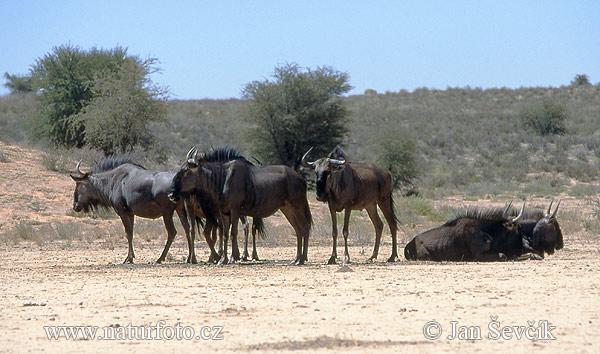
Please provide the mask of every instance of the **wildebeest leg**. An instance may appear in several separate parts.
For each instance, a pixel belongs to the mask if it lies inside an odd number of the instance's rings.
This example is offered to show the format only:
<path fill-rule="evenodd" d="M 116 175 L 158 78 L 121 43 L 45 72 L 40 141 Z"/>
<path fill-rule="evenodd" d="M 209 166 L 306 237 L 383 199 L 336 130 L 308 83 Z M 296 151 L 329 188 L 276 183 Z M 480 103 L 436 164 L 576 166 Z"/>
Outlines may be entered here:
<path fill-rule="evenodd" d="M 248 219 L 244 216 L 241 217 L 242 227 L 245 235 L 244 246 L 244 251 L 242 256 L 242 260 L 247 262 L 249 257 L 248 248 L 249 228 L 249 224 Z"/>
<path fill-rule="evenodd" d="M 398 227 L 397 225 L 396 218 L 393 211 L 391 198 L 387 198 L 378 203 L 381 210 L 387 222 L 390 229 L 392 240 L 392 253 L 388 260 L 386 261 L 390 262 L 395 262 L 399 258 L 397 248 L 397 231 Z"/>
<path fill-rule="evenodd" d="M 380 218 L 377 211 L 377 204 L 371 204 L 366 209 L 368 214 L 374 226 L 376 234 L 375 245 L 371 257 L 366 262 L 372 262 L 377 258 L 383 229 L 383 223 Z"/>
<path fill-rule="evenodd" d="M 531 247 L 528 241 L 524 238 L 522 240 L 522 244 L 524 252 L 522 253 L 531 253 L 536 256 L 542 258 L 540 259 L 544 259 L 544 255 L 543 252 L 540 252 Z M 534 259 L 538 259 L 536 258 L 531 258 Z"/>
<path fill-rule="evenodd" d="M 240 218 L 237 218 L 234 223 L 233 219 L 231 222 L 232 226 L 230 237 L 232 241 L 232 261 L 239 261 L 241 258 L 238 243 L 237 237 L 238 231 L 237 227 L 239 219 Z M 234 228 L 233 224 L 234 226 L 235 224 L 235 232 L 233 232 Z"/>
<path fill-rule="evenodd" d="M 296 234 L 297 238 L 297 253 L 296 258 L 291 264 L 299 265 L 303 265 L 307 260 L 308 239 L 309 235 L 309 223 L 300 215 L 298 214 L 302 212 L 297 210 L 292 207 L 283 207 L 280 209 L 294 230 Z"/>
<path fill-rule="evenodd" d="M 133 243 L 132 241 L 133 237 L 134 215 L 132 214 L 119 214 L 121 219 L 125 230 L 128 243 L 128 255 L 123 263 L 133 263 L 133 259 L 135 258 L 133 247 Z"/>
<path fill-rule="evenodd" d="M 327 264 L 331 265 L 332 264 L 336 264 L 337 260 L 337 232 L 338 234 L 337 225 L 337 217 L 336 212 L 332 206 L 330 204 L 329 208 L 332 222 L 332 253 L 330 259 L 329 259 Z"/>
<path fill-rule="evenodd" d="M 176 211 L 182 226 L 185 233 L 185 237 L 188 243 L 188 257 L 185 263 L 191 263 L 195 264 L 199 262 L 196 259 L 196 251 L 194 246 L 194 242 L 196 238 L 196 224 L 195 211 L 191 202 L 185 202 L 185 207 L 182 209 L 178 207 Z M 160 263 L 165 260 L 169 248 L 165 246 L 165 250 L 156 263 Z M 163 220 L 165 220 L 165 225 L 167 228 L 167 232 L 169 232 L 169 228 L 166 221 L 165 216 L 163 216 Z M 173 225 L 173 220 L 171 220 L 171 225 Z M 173 240 L 171 239 L 170 247 Z M 173 226 L 173 230 L 175 230 L 175 226 Z M 177 232 L 176 230 L 173 238 Z M 189 221 L 187 220 L 189 215 Z M 190 227 L 190 222 L 191 224 L 191 230 Z"/>
<path fill-rule="evenodd" d="M 165 258 L 174 239 L 176 234 L 176 229 L 173 222 L 173 212 L 163 215 L 163 220 L 168 236 L 166 244 L 163 251 L 161 255 L 157 261 L 157 263 L 161 263 Z M 188 246 L 193 248 L 193 240 L 191 240 L 192 244 L 190 246 L 188 239 Z M 189 262 L 189 256 L 188 258 L 188 264 Z M 181 218 L 184 219 L 186 218 Z"/>
<path fill-rule="evenodd" d="M 345 246 L 344 253 L 344 259 L 343 264 L 349 263 L 350 259 L 348 247 L 349 223 L 351 212 L 351 207 L 347 207 L 345 208 L 344 221 L 343 229 L 344 245 Z"/>
<path fill-rule="evenodd" d="M 260 261 L 258 260 L 260 260 L 257 253 L 256 244 L 256 238 L 257 228 L 253 218 L 252 231 L 252 247 L 253 245 L 252 260 Z"/>
<path fill-rule="evenodd" d="M 231 231 L 230 236 L 232 244 L 232 257 L 231 263 L 236 262 L 234 261 L 239 261 L 241 257 L 240 256 L 237 239 L 238 231 L 238 225 L 240 218 L 239 214 L 234 215 L 233 211 L 230 217 L 231 227 Z"/>
<path fill-rule="evenodd" d="M 231 218 L 225 217 L 221 217 L 221 221 L 223 228 L 223 235 L 221 239 L 222 245 L 222 251 L 221 256 L 219 260 L 218 265 L 228 264 L 229 263 L 227 247 L 228 247 L 228 242 L 230 230 L 230 222 Z M 233 216 L 233 212 L 232 215 L 230 216 Z"/>
<path fill-rule="evenodd" d="M 219 259 L 219 255 L 214 248 L 216 240 L 216 231 L 217 227 L 211 223 L 207 222 L 204 229 L 203 234 L 211 252 L 208 262 L 214 263 L 218 261 Z"/>
<path fill-rule="evenodd" d="M 507 261 L 507 256 L 503 253 L 490 251 L 490 246 L 494 240 L 488 233 L 483 232 L 479 233 L 473 233 L 468 246 L 471 254 L 472 254 L 475 261 L 485 262 L 502 261 Z"/>
<path fill-rule="evenodd" d="M 485 262 L 506 261 L 507 261 L 507 257 L 505 254 L 501 253 L 487 253 L 489 254 L 484 254 L 480 256 L 475 259 L 476 261 Z"/>

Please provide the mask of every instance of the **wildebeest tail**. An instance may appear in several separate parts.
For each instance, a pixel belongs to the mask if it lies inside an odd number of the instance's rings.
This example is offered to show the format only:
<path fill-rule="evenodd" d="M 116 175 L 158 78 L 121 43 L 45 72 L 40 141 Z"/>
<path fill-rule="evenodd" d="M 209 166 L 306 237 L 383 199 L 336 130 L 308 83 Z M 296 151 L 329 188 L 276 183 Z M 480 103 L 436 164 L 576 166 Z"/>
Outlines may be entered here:
<path fill-rule="evenodd" d="M 201 233 L 201 228 L 203 228 L 205 227 L 205 223 L 203 219 L 197 216 L 195 216 L 195 222 L 198 232 Z"/>
<path fill-rule="evenodd" d="M 398 216 L 397 218 L 396 209 L 396 205 L 393 196 L 390 196 L 390 207 L 393 219 L 393 221 L 396 225 L 396 228 L 400 222 Z"/>
<path fill-rule="evenodd" d="M 260 239 L 266 240 L 267 236 L 264 221 L 262 218 L 253 218 L 253 229 L 254 227 L 257 231 Z"/>
<path fill-rule="evenodd" d="M 407 243 L 404 249 L 404 255 L 406 260 L 415 260 L 417 252 L 416 251 L 416 243 L 414 238 L 408 243 Z"/>
<path fill-rule="evenodd" d="M 305 217 L 309 222 L 310 227 L 314 226 L 313 225 L 312 213 L 311 215 L 311 213 L 309 204 L 307 200 L 305 200 L 304 211 Z"/>

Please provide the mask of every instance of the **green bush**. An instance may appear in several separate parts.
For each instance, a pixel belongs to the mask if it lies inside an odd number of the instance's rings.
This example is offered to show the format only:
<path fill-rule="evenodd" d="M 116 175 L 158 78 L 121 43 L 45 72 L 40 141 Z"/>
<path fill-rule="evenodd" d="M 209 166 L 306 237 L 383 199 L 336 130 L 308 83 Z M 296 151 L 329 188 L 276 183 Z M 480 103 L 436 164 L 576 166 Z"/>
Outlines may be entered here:
<path fill-rule="evenodd" d="M 540 105 L 533 107 L 526 108 L 520 113 L 520 118 L 524 126 L 540 136 L 558 135 L 563 135 L 567 133 L 565 124 L 568 118 L 565 107 L 562 105 L 550 100 L 546 100 Z"/>
<path fill-rule="evenodd" d="M 404 187 L 412 187 L 415 180 L 418 174 L 416 145 L 414 139 L 402 130 L 398 130 L 385 133 L 377 139 L 377 148 L 378 154 L 377 161 L 380 166 L 390 172 L 392 179 L 392 189 L 397 190 Z"/>
<path fill-rule="evenodd" d="M 347 132 L 346 121 L 347 111 L 340 96 L 353 88 L 348 84 L 349 76 L 330 67 L 319 67 L 315 70 L 303 68 L 296 64 L 288 64 L 274 68 L 273 80 L 254 81 L 247 84 L 243 90 L 243 98 L 249 100 L 247 112 L 245 118 L 253 127 L 248 135 L 253 143 L 254 151 L 267 163 L 283 164 L 298 170 L 300 166 L 301 158 L 308 149 L 314 147 L 313 156 L 322 156 L 329 152 L 331 148 L 341 143 Z"/>

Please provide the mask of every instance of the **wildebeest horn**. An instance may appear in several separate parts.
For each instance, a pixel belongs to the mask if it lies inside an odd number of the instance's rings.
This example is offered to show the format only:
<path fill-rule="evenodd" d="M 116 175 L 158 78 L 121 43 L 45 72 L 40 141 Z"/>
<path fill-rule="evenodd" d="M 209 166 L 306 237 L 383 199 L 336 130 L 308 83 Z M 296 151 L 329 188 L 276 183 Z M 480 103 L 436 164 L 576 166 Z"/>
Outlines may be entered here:
<path fill-rule="evenodd" d="M 80 159 L 76 166 L 76 171 L 81 175 L 85 175 L 85 174 L 82 170 L 81 172 L 80 166 L 82 162 L 82 159 Z"/>
<path fill-rule="evenodd" d="M 556 216 L 556 215 L 558 208 L 560 204 L 561 200 L 559 198 L 559 201 L 558 201 L 554 210 L 550 216 L 547 218 L 552 219 Z"/>
<path fill-rule="evenodd" d="M 197 149 L 195 146 L 191 148 L 188 152 L 186 156 L 186 160 L 188 160 L 192 158 L 192 156 Z"/>
<path fill-rule="evenodd" d="M 314 160 L 313 162 L 311 162 L 306 160 L 308 155 L 313 149 L 315 147 L 311 147 L 303 156 L 301 162 L 302 165 L 306 167 L 314 168 L 315 164 Z"/>
<path fill-rule="evenodd" d="M 512 204 L 512 200 L 509 202 L 508 202 L 503 213 L 503 216 L 506 217 L 510 208 Z"/>
<path fill-rule="evenodd" d="M 526 202 L 524 201 L 520 211 L 517 217 L 512 220 L 512 222 L 513 224 L 517 222 L 523 215 L 525 204 Z"/>
<path fill-rule="evenodd" d="M 343 159 L 345 160 L 331 159 L 330 157 L 329 161 L 334 164 L 337 165 L 345 165 L 347 161 L 347 160 Z"/>
<path fill-rule="evenodd" d="M 550 212 L 552 204 L 553 204 L 554 200 L 553 198 L 552 200 L 546 211 L 544 215 L 544 217 L 549 217 Z"/>
<path fill-rule="evenodd" d="M 198 152 L 197 146 L 196 148 L 195 146 L 191 148 L 186 157 L 186 161 L 189 163 L 196 163 L 196 160 Z"/>

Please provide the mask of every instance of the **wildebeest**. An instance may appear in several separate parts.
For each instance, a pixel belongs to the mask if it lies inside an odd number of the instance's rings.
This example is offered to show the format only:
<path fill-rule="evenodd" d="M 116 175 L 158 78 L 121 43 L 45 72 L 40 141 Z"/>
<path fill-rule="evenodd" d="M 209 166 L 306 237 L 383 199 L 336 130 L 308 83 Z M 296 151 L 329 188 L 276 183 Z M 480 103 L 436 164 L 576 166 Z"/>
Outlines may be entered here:
<path fill-rule="evenodd" d="M 510 205 L 503 209 L 493 209 L 483 210 L 475 208 L 468 209 L 443 225 L 426 231 L 416 236 L 405 246 L 404 255 L 407 260 L 460 261 L 499 261 L 516 258 L 528 252 L 540 254 L 530 246 L 521 231 L 519 221 L 523 215 L 525 202 L 516 218 L 511 218 L 507 216 Z"/>
<path fill-rule="evenodd" d="M 377 258 L 384 225 L 377 212 L 377 205 L 381 210 L 390 228 L 392 239 L 392 253 L 387 262 L 393 262 L 398 258 L 396 232 L 397 234 L 397 218 L 395 214 L 391 188 L 391 174 L 373 163 L 350 163 L 348 157 L 338 145 L 328 156 L 313 162 L 307 161 L 307 157 L 312 148 L 306 152 L 301 161 L 303 166 L 314 169 L 317 180 L 316 184 L 317 200 L 328 203 L 332 222 L 333 252 L 327 264 L 335 264 L 337 256 L 337 222 L 336 213 L 344 210 L 344 216 L 343 235 L 345 244 L 344 253 L 344 263 L 350 261 L 347 242 L 349 231 L 348 227 L 351 211 L 366 209 L 375 229 L 376 235 L 374 250 L 371 256 L 367 261 L 372 261 Z"/>
<path fill-rule="evenodd" d="M 73 207 L 76 212 L 86 211 L 100 207 L 112 208 L 120 218 L 123 224 L 128 242 L 128 255 L 123 263 L 132 263 L 135 257 L 133 247 L 133 229 L 135 216 L 152 219 L 162 217 L 167 230 L 168 236 L 164 249 L 156 263 L 161 263 L 165 258 L 176 234 L 176 230 L 173 221 L 173 213 L 177 212 L 189 241 L 189 226 L 183 202 L 179 203 L 174 203 L 169 200 L 168 195 L 170 185 L 175 173 L 148 170 L 136 163 L 129 157 L 114 155 L 99 161 L 93 168 L 92 172 L 82 172 L 80 168 L 81 160 L 76 167 L 77 174 L 71 174 L 72 179 L 76 182 Z M 193 262 L 191 251 L 188 257 L 188 262 Z"/>
<path fill-rule="evenodd" d="M 219 263 L 224 264 L 228 263 L 227 247 L 230 225 L 232 242 L 237 242 L 237 223 L 240 215 L 251 216 L 255 221 L 273 215 L 277 210 L 281 210 L 295 231 L 297 238 L 297 253 L 294 263 L 303 264 L 307 261 L 308 241 L 312 222 L 312 218 L 306 194 L 306 183 L 300 175 L 287 166 L 254 166 L 244 159 L 238 159 L 224 163 L 213 162 L 208 160 L 205 154 L 199 155 L 197 149 L 192 149 L 174 178 L 171 187 L 170 198 L 177 201 L 182 193 L 200 193 L 208 198 L 203 199 L 209 202 L 218 209 L 218 215 L 213 212 L 214 208 L 210 205 L 203 205 L 208 220 L 215 223 L 218 216 L 222 221 L 224 232 L 224 250 Z"/>
<path fill-rule="evenodd" d="M 198 189 L 192 191 L 183 193 L 184 198 L 188 215 L 198 214 L 205 216 L 204 209 L 210 209 L 209 216 L 220 213 L 215 203 L 209 201 L 210 196 Z M 209 262 L 217 262 L 223 252 L 223 230 L 219 226 L 217 220 L 209 217 L 206 223 L 203 234 L 211 251 Z M 223 163 L 235 160 L 240 160 L 250 164 L 235 148 L 229 147 L 220 147 L 203 156 L 205 162 Z M 240 216 L 245 235 L 244 254 L 240 257 L 237 241 L 232 243 L 232 256 L 234 260 L 248 260 L 248 246 L 249 224 L 245 216 Z M 264 235 L 264 227 L 261 220 L 257 218 L 253 222 L 252 230 L 253 234 L 253 247 L 252 260 L 259 260 L 256 248 L 256 234 L 258 229 Z M 194 220 L 190 218 L 191 228 L 191 239 L 195 239 L 194 224 Z M 219 231 L 219 252 L 215 251 L 217 228 Z M 188 153 L 186 159 L 191 159 L 196 151 L 193 147 Z M 179 202 L 179 198 L 173 198 L 173 201 Z"/>
<path fill-rule="evenodd" d="M 559 200 L 551 213 L 551 208 L 554 201 L 552 201 L 545 212 L 541 211 L 525 212 L 519 223 L 520 229 L 526 239 L 533 249 L 535 249 L 543 259 L 544 253 L 553 254 L 555 250 L 559 250 L 563 248 L 563 237 L 561 229 L 556 217 L 557 212 L 561 201 Z"/>
<path fill-rule="evenodd" d="M 223 232 L 219 225 L 215 225 L 211 220 L 205 223 L 203 234 L 211 252 L 208 262 L 217 262 L 223 252 Z M 202 206 L 198 199 L 204 197 L 195 193 L 186 193 L 185 199 L 186 210 L 188 215 L 201 215 L 204 217 Z M 241 259 L 245 261 L 249 260 L 248 248 L 249 224 L 246 217 L 243 216 L 240 218 L 245 235 L 244 252 Z M 256 247 L 256 236 L 257 230 L 264 230 L 261 224 L 262 220 L 255 220 L 252 226 L 253 244 L 252 260 L 259 260 Z M 190 225 L 191 253 L 195 255 L 194 247 L 193 247 L 195 236 L 195 230 L 194 226 L 197 224 L 193 218 L 190 218 Z M 240 260 L 238 245 L 233 243 L 232 248 L 232 252 L 234 260 Z M 214 249 L 217 241 L 217 232 L 218 230 L 220 243 L 218 252 Z"/>

